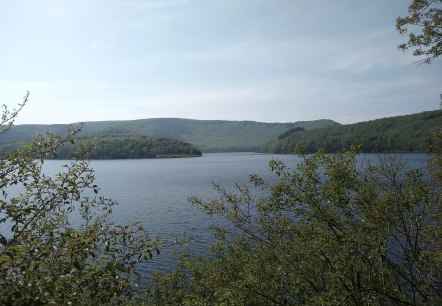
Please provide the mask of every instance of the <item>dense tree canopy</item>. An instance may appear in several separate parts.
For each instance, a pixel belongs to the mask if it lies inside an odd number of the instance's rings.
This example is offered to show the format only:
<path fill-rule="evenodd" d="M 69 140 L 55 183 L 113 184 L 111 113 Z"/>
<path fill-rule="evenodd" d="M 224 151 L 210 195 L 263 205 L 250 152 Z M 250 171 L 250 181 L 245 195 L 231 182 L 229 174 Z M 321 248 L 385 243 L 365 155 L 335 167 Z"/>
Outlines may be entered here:
<path fill-rule="evenodd" d="M 192 145 L 178 140 L 165 138 L 141 136 L 122 136 L 118 137 L 107 136 L 94 139 L 87 139 L 78 141 L 78 145 L 65 146 L 57 152 L 57 158 L 64 159 L 69 159 L 76 156 L 79 146 L 85 142 L 92 142 L 93 147 L 88 157 L 92 159 L 132 159 L 155 158 L 186 157 L 194 157 L 202 155 L 201 151 Z"/>
<path fill-rule="evenodd" d="M 396 27 L 400 34 L 408 33 L 408 42 L 399 45 L 399 49 L 406 51 L 410 48 L 414 49 L 413 53 L 415 56 L 422 57 L 422 62 L 429 63 L 442 54 L 442 0 L 413 0 L 408 9 L 409 15 L 405 17 L 399 17 L 396 21 Z"/>

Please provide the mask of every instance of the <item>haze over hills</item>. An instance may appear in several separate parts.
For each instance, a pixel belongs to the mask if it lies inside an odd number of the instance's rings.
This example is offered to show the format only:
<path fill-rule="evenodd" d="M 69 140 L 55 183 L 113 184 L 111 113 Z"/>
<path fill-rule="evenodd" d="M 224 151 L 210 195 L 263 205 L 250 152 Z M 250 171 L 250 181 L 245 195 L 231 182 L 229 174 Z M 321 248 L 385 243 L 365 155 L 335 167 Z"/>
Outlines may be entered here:
<path fill-rule="evenodd" d="M 120 121 L 107 121 L 87 122 L 80 133 L 81 137 L 107 136 L 140 136 L 161 137 L 182 140 L 195 146 L 204 152 L 255 151 L 263 144 L 292 128 L 299 127 L 309 130 L 339 125 L 339 123 L 325 119 L 310 121 L 301 121 L 289 123 L 267 123 L 250 121 L 199 120 L 172 118 L 159 118 L 155 119 L 147 119 Z M 33 139 L 37 136 L 48 132 L 57 133 L 63 135 L 67 134 L 67 125 L 63 124 L 49 125 L 34 125 L 18 125 L 14 126 L 0 138 L 0 146 L 14 146 Z"/>
<path fill-rule="evenodd" d="M 258 151 L 272 153 L 292 153 L 297 144 L 303 144 L 308 151 L 312 152 L 322 147 L 328 152 L 335 152 L 354 145 L 362 145 L 365 152 L 405 152 L 422 151 L 424 146 L 429 140 L 433 132 L 442 128 L 442 110 L 438 110 L 409 115 L 385 118 L 352 124 L 342 125 L 331 120 L 324 119 L 311 121 L 301 121 L 289 123 L 268 123 L 249 121 L 200 120 L 173 118 L 163 118 L 117 121 L 101 121 L 87 122 L 80 133 L 81 138 L 97 137 L 114 138 L 142 136 L 166 138 L 179 140 L 193 145 L 203 152 L 233 152 Z M 55 125 L 16 125 L 0 137 L 0 145 L 4 148 L 15 147 L 33 139 L 37 136 L 49 132 L 67 135 L 68 125 L 64 124 Z"/>
<path fill-rule="evenodd" d="M 431 135 L 435 132 L 442 129 L 442 110 L 437 110 L 408 115 L 392 117 L 345 125 L 339 125 L 307 131 L 299 130 L 293 130 L 293 133 L 281 135 L 262 146 L 261 152 L 284 153 L 292 153 L 297 145 L 303 145 L 307 152 L 313 152 L 323 147 L 327 152 L 335 152 L 350 148 L 351 145 L 362 145 L 363 152 L 416 152 L 423 151 L 425 147 L 430 141 Z"/>

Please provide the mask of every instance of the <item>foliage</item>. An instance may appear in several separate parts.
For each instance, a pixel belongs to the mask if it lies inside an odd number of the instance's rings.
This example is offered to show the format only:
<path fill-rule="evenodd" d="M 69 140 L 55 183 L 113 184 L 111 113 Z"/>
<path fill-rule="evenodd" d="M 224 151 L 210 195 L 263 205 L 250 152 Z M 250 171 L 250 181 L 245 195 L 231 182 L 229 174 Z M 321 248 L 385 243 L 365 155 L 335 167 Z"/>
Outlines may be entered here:
<path fill-rule="evenodd" d="M 303 145 L 307 152 L 314 152 L 320 148 L 324 148 L 328 152 L 338 152 L 349 147 L 354 144 L 362 145 L 362 150 L 369 153 L 378 152 L 421 152 L 425 151 L 425 146 L 430 140 L 430 135 L 435 132 L 442 129 L 442 111 L 438 110 L 410 115 L 379 119 L 371 121 L 339 126 L 334 126 L 326 128 L 294 133 L 280 139 L 275 139 L 263 145 L 261 149 L 262 152 L 285 153 L 292 153 L 297 145 Z"/>
<path fill-rule="evenodd" d="M 395 304 L 414 305 L 440 305 L 442 301 L 442 189 L 441 164 L 441 148 L 438 143 L 439 155 L 431 157 L 428 174 L 420 169 L 409 169 L 404 162 L 392 156 L 382 157 L 378 162 L 359 164 L 355 148 L 345 153 L 328 155 L 321 151 L 311 155 L 298 151 L 302 160 L 293 171 L 277 159 L 270 162 L 270 168 L 279 180 L 274 184 L 269 184 L 255 174 L 250 177 L 259 192 L 264 189 L 268 195 L 255 199 L 248 188 L 238 185 L 235 193 L 215 184 L 219 197 L 208 202 L 193 196 L 190 202 L 210 215 L 222 215 L 234 226 L 215 229 L 217 241 L 210 255 L 192 259 L 183 254 L 181 264 L 175 272 L 156 276 L 152 285 L 146 289 L 146 303 L 150 305 L 295 305 L 299 304 L 316 305 L 391 305 Z"/>
<path fill-rule="evenodd" d="M 442 54 L 442 0 L 413 0 L 408 9 L 409 15 L 405 17 L 399 17 L 396 21 L 396 27 L 400 34 L 407 34 L 410 27 L 412 32 L 408 34 L 408 41 L 398 46 L 399 49 L 404 51 L 410 48 L 415 48 L 413 55 L 418 57 L 423 56 L 424 58 L 421 62 L 429 63 Z"/>
<path fill-rule="evenodd" d="M 94 171 L 90 169 L 87 161 L 77 160 L 65 165 L 63 171 L 54 176 L 46 176 L 42 170 L 44 159 L 54 154 L 67 142 L 75 141 L 78 129 L 71 129 L 65 137 L 48 133 L 25 146 L 7 154 L 2 154 L 0 161 L 0 187 L 1 191 L 0 206 L 0 305 L 79 304 L 94 304 L 125 303 L 131 299 L 136 281 L 136 263 L 150 258 L 154 252 L 159 250 L 158 240 L 151 240 L 140 224 L 132 224 L 121 226 L 113 224 L 110 219 L 114 202 L 99 195 L 99 189 L 94 183 Z M 8 121 L 13 120 L 17 114 L 16 111 Z"/>
<path fill-rule="evenodd" d="M 7 105 L 3 104 L 1 109 L 3 109 L 0 121 L 0 134 L 2 134 L 7 131 L 11 128 L 18 114 L 28 101 L 30 93 L 28 90 L 26 94 L 23 98 L 23 102 L 19 104 L 18 105 L 17 109 L 10 110 Z"/>
<path fill-rule="evenodd" d="M 192 157 L 203 155 L 198 149 L 190 144 L 177 140 L 163 138 L 140 136 L 127 136 L 123 137 L 101 137 L 91 143 L 95 146 L 88 156 L 92 159 L 130 159 L 153 158 L 176 157 Z M 90 141 L 89 139 L 84 139 L 79 141 L 79 145 L 66 146 L 57 152 L 57 158 L 62 159 L 68 159 L 77 155 L 78 148 L 82 143 Z"/>

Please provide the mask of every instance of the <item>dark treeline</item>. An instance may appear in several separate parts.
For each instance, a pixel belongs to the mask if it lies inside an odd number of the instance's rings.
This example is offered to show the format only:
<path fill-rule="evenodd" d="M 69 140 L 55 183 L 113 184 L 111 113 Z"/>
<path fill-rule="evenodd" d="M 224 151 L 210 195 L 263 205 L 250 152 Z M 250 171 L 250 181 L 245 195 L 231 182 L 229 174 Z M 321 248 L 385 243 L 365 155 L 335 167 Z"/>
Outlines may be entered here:
<path fill-rule="evenodd" d="M 315 130 L 303 131 L 299 129 L 295 130 L 290 130 L 271 141 L 265 144 L 261 148 L 261 152 L 284 153 L 292 153 L 297 145 L 303 145 L 307 152 L 313 152 L 323 147 L 328 152 L 337 152 L 346 149 L 355 144 L 362 145 L 362 150 L 367 153 L 378 152 L 416 152 L 423 151 L 433 132 L 442 129 L 442 110 L 425 112 L 411 115 L 386 118 L 353 124 L 329 127 Z"/>
<path fill-rule="evenodd" d="M 292 128 L 288 130 L 282 134 L 278 135 L 277 138 L 278 139 L 280 140 L 293 134 L 297 132 L 305 131 L 305 129 L 301 127 L 295 127 L 293 128 Z"/>
<path fill-rule="evenodd" d="M 100 137 L 92 141 L 95 146 L 89 156 L 92 159 L 131 159 L 154 158 L 177 157 L 183 157 L 202 156 L 201 151 L 192 145 L 178 140 L 164 138 L 141 136 L 127 136 L 123 137 Z M 57 153 L 57 159 L 69 159 L 77 156 L 81 144 L 88 139 L 80 140 L 79 145 L 70 145 L 62 147 Z"/>

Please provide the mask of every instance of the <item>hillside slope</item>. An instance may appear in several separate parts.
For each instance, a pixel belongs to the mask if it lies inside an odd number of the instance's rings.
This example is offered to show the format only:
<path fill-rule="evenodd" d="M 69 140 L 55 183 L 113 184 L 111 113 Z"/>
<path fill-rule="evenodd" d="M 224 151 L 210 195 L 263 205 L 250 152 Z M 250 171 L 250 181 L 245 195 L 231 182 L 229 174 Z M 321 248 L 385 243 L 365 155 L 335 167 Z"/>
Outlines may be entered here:
<path fill-rule="evenodd" d="M 364 122 L 346 125 L 335 126 L 307 131 L 297 130 L 290 134 L 283 137 L 278 137 L 267 143 L 261 147 L 261 152 L 284 153 L 289 153 L 293 152 L 296 145 L 303 145 L 308 152 L 316 151 L 319 148 L 323 148 L 328 152 L 333 152 L 340 151 L 353 145 L 363 145 L 363 152 L 416 152 L 424 150 L 425 145 L 429 142 L 432 133 L 438 130 L 442 130 L 442 110 L 438 110 L 409 115 L 385 118 Z"/>
<path fill-rule="evenodd" d="M 250 121 L 195 120 L 171 118 L 161 118 L 157 119 L 147 119 L 124 121 L 87 122 L 80 133 L 82 137 L 99 136 L 143 136 L 162 137 L 181 140 L 189 143 L 197 147 L 204 152 L 251 151 L 256 151 L 263 144 L 290 129 L 296 127 L 302 127 L 307 130 L 339 124 L 331 120 L 302 121 L 291 123 L 266 123 Z M 19 142 L 28 141 L 47 131 L 64 135 L 67 131 L 67 125 L 17 125 L 0 137 L 0 145 L 4 145 Z"/>

